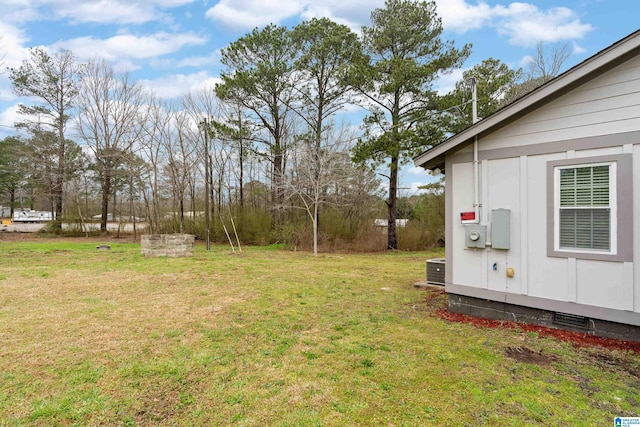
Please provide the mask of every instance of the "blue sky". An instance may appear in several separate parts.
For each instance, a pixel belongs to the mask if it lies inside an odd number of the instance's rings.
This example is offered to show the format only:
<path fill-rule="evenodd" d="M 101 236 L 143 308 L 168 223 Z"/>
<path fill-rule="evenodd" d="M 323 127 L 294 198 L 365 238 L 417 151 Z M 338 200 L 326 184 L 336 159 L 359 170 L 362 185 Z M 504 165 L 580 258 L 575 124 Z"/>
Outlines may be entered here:
<path fill-rule="evenodd" d="M 272 23 L 291 25 L 313 17 L 328 17 L 357 31 L 363 25 L 368 25 L 371 9 L 385 5 L 383 0 L 80 0 L 0 0 L 0 48 L 4 56 L 2 69 L 19 66 L 26 57 L 28 47 L 42 46 L 53 51 L 59 48 L 71 49 L 80 60 L 96 57 L 105 58 L 119 71 L 129 71 L 159 96 L 170 99 L 217 80 L 220 72 L 219 51 L 253 28 Z M 639 3 L 626 0 L 509 1 L 437 0 L 437 10 L 443 21 L 446 39 L 455 41 L 459 47 L 468 42 L 473 45 L 472 54 L 462 70 L 439 81 L 440 90 L 445 91 L 452 86 L 464 70 L 489 57 L 498 58 L 515 69 L 523 66 L 537 43 L 568 43 L 572 50 L 565 69 L 580 62 L 623 37 L 638 29 Z M 13 94 L 5 71 L 0 77 L 0 138 L 11 133 L 19 100 Z M 425 171 L 407 167 L 403 169 L 400 186 L 413 188 L 430 179 Z"/>

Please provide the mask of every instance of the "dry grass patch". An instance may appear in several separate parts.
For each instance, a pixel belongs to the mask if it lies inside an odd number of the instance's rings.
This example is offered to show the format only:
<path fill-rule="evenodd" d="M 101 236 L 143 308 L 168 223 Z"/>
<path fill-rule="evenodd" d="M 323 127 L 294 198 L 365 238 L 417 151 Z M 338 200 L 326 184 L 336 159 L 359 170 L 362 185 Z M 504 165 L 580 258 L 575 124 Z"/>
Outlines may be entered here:
<path fill-rule="evenodd" d="M 112 242 L 112 251 L 95 251 L 95 242 L 79 241 L 0 242 L 4 262 L 0 271 L 0 425 L 273 425 L 278 426 L 323 425 L 600 425 L 609 423 L 614 415 L 632 415 L 637 410 L 639 355 L 602 349 L 575 349 L 568 344 L 516 330 L 487 330 L 464 324 L 447 322 L 431 315 L 445 303 L 445 295 L 411 286 L 423 277 L 425 260 L 440 254 L 390 253 L 371 255 L 347 254 L 314 258 L 305 252 L 290 252 L 268 248 L 246 248 L 243 256 L 229 256 L 228 248 L 216 247 L 210 253 L 198 246 L 192 259 L 145 259 L 139 255 L 139 245 Z M 550 357 L 547 364 L 524 363 L 513 358 L 517 349 Z"/>

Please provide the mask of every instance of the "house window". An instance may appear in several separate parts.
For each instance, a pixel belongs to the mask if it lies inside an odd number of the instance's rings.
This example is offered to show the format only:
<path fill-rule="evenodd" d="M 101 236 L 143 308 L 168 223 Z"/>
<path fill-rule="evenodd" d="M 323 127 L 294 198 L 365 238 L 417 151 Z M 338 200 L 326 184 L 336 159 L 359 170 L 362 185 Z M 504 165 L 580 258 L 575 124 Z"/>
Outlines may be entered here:
<path fill-rule="evenodd" d="M 556 250 L 585 251 L 612 254 L 616 254 L 616 197 L 616 162 L 557 167 L 555 173 L 556 202 L 555 241 Z"/>
<path fill-rule="evenodd" d="M 634 241 L 633 200 L 633 154 L 623 153 L 547 161 L 547 255 L 553 257 L 624 262 L 632 262 Z"/>

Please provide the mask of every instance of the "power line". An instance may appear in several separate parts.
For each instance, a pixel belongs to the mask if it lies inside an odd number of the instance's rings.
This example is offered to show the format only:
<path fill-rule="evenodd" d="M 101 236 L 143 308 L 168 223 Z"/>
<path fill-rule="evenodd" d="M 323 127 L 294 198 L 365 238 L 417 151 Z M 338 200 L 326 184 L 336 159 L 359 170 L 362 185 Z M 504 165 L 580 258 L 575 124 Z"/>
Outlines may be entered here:
<path fill-rule="evenodd" d="M 23 134 L 28 134 L 28 131 L 15 126 L 7 125 L 0 124 L 0 128 L 5 128 L 13 130 L 15 132 Z"/>

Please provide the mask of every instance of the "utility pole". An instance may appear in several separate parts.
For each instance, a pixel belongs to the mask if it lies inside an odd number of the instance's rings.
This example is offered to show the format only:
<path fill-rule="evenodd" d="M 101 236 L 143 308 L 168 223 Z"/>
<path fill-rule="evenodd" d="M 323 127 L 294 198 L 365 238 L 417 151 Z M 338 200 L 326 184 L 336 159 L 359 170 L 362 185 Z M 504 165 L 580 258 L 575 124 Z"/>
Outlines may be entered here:
<path fill-rule="evenodd" d="M 210 249 L 210 197 L 209 178 L 210 174 L 209 165 L 209 130 L 208 121 L 206 117 L 203 123 L 205 150 L 204 156 L 205 164 L 205 214 L 206 250 L 209 251 Z"/>
<path fill-rule="evenodd" d="M 477 112 L 477 83 L 476 79 L 472 77 L 468 80 L 471 85 L 472 89 L 472 124 L 474 124 L 478 121 Z"/>

